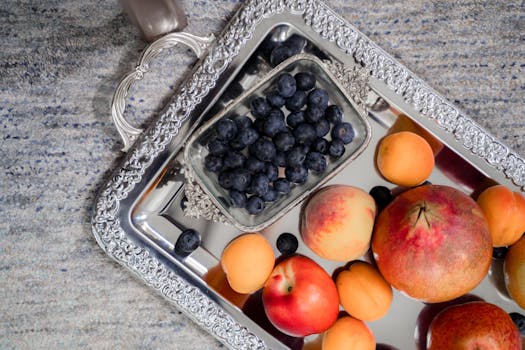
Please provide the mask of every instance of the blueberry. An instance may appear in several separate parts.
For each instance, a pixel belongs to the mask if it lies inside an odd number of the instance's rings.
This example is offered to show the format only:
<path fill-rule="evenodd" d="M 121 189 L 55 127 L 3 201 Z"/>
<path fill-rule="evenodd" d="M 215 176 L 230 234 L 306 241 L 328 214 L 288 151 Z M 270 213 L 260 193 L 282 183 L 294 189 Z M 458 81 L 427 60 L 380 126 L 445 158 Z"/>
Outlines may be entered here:
<path fill-rule="evenodd" d="M 301 110 L 302 107 L 306 105 L 307 98 L 307 94 L 303 91 L 301 90 L 297 90 L 292 96 L 286 99 L 286 108 L 291 111 L 297 111 Z"/>
<path fill-rule="evenodd" d="M 224 141 L 220 140 L 216 138 L 212 138 L 209 142 L 207 146 L 209 153 L 216 156 L 220 156 L 225 154 L 229 149 L 228 144 Z"/>
<path fill-rule="evenodd" d="M 351 143 L 353 139 L 354 139 L 355 133 L 353 128 L 351 124 L 346 122 L 342 122 L 337 124 L 333 126 L 331 133 L 332 139 L 339 139 L 345 144 Z"/>
<path fill-rule="evenodd" d="M 285 115 L 283 111 L 281 109 L 277 108 L 273 108 L 269 113 L 267 116 L 267 118 L 269 118 L 271 117 L 285 119 Z"/>
<path fill-rule="evenodd" d="M 205 168 L 209 171 L 216 173 L 220 172 L 222 170 L 223 166 L 223 160 L 220 156 L 216 156 L 211 154 L 208 154 L 205 158 L 204 160 Z"/>
<path fill-rule="evenodd" d="M 244 115 L 245 116 L 237 116 L 234 120 L 239 130 L 250 128 L 253 126 L 253 122 L 252 121 L 248 116 Z"/>
<path fill-rule="evenodd" d="M 287 130 L 286 125 L 284 118 L 285 117 L 282 117 L 276 113 L 272 114 L 274 115 L 269 115 L 265 120 L 263 127 L 264 134 L 270 137 L 273 137 L 279 133 Z"/>
<path fill-rule="evenodd" d="M 317 137 L 322 137 L 328 134 L 330 130 L 330 123 L 324 118 L 322 118 L 316 123 L 314 127 L 315 127 Z"/>
<path fill-rule="evenodd" d="M 286 165 L 291 167 L 296 166 L 302 165 L 306 158 L 306 153 L 303 149 L 302 147 L 293 147 L 286 155 Z"/>
<path fill-rule="evenodd" d="M 303 111 L 296 111 L 298 112 L 293 112 L 288 115 L 286 119 L 287 124 L 292 128 L 294 128 L 298 125 L 305 122 L 305 116 Z"/>
<path fill-rule="evenodd" d="M 230 198 L 232 203 L 232 207 L 243 208 L 246 206 L 247 198 L 246 194 L 242 192 L 235 190 L 231 190 L 230 193 Z"/>
<path fill-rule="evenodd" d="M 261 97 L 256 97 L 251 101 L 250 105 L 251 109 L 251 113 L 256 117 L 266 117 L 271 110 L 271 107 L 265 98 Z"/>
<path fill-rule="evenodd" d="M 378 207 L 378 211 L 380 211 L 386 207 L 393 199 L 393 196 L 391 192 L 387 187 L 383 186 L 374 186 L 369 192 L 369 194 L 373 197 L 377 207 Z"/>
<path fill-rule="evenodd" d="M 264 125 L 265 119 L 263 118 L 259 118 L 253 121 L 253 127 L 259 134 L 263 134 L 264 132 Z"/>
<path fill-rule="evenodd" d="M 314 88 L 308 95 L 308 105 L 311 106 L 315 106 L 319 107 L 324 110 L 327 108 L 329 98 L 326 90 L 319 88 Z"/>
<path fill-rule="evenodd" d="M 293 129 L 293 132 L 296 142 L 300 144 L 308 145 L 316 139 L 317 137 L 315 129 L 313 126 L 307 123 L 302 123 L 298 125 Z"/>
<path fill-rule="evenodd" d="M 305 117 L 306 121 L 312 123 L 316 123 L 323 118 L 324 114 L 324 110 L 316 105 L 311 105 L 306 109 L 305 113 Z"/>
<path fill-rule="evenodd" d="M 299 166 L 287 167 L 285 169 L 285 175 L 287 179 L 291 182 L 301 184 L 305 182 L 308 176 L 308 171 L 304 166 L 300 165 Z"/>
<path fill-rule="evenodd" d="M 254 129 L 250 127 L 242 129 L 238 131 L 237 139 L 246 146 L 253 144 L 259 137 L 259 136 L 258 132 Z"/>
<path fill-rule="evenodd" d="M 270 64 L 274 67 L 281 63 L 295 54 L 294 53 L 293 51 L 289 46 L 284 44 L 280 44 L 273 49 L 270 55 Z"/>
<path fill-rule="evenodd" d="M 256 215 L 260 213 L 264 210 L 265 206 L 265 204 L 263 200 L 258 196 L 252 196 L 247 200 L 246 207 L 247 211 L 252 215 Z"/>
<path fill-rule="evenodd" d="M 233 139 L 236 135 L 238 130 L 236 124 L 231 119 L 225 118 L 220 120 L 216 123 L 215 128 L 217 134 L 217 138 L 221 140 L 226 141 Z"/>
<path fill-rule="evenodd" d="M 274 160 L 274 164 L 278 166 L 279 167 L 284 167 L 286 164 L 286 153 L 281 151 L 278 151 L 275 156 Z"/>
<path fill-rule="evenodd" d="M 275 144 L 274 146 L 273 142 L 265 138 L 260 138 L 255 142 L 249 146 L 250 153 L 262 161 L 271 161 L 275 157 L 276 151 Z"/>
<path fill-rule="evenodd" d="M 242 151 L 246 146 L 246 145 L 242 140 L 237 137 L 234 139 L 229 141 L 229 143 L 228 143 L 231 149 L 235 151 Z"/>
<path fill-rule="evenodd" d="M 326 159 L 324 155 L 318 152 L 309 152 L 306 156 L 304 164 L 306 168 L 311 170 L 317 173 L 321 173 L 325 171 L 327 167 L 327 163 Z"/>
<path fill-rule="evenodd" d="M 246 156 L 241 153 L 234 151 L 230 151 L 225 154 L 223 162 L 225 170 L 226 169 L 240 168 L 243 167 L 246 160 Z"/>
<path fill-rule="evenodd" d="M 253 173 L 257 173 L 262 171 L 265 169 L 266 163 L 254 157 L 250 156 L 247 160 L 245 164 L 246 169 Z"/>
<path fill-rule="evenodd" d="M 307 42 L 305 38 L 299 35 L 295 34 L 294 34 L 283 43 L 290 48 L 292 52 L 293 56 L 301 52 L 306 45 Z"/>
<path fill-rule="evenodd" d="M 232 173 L 228 171 L 224 171 L 219 174 L 218 179 L 220 186 L 224 188 L 225 189 L 230 189 L 232 186 Z"/>
<path fill-rule="evenodd" d="M 281 254 L 285 255 L 289 255 L 293 254 L 297 251 L 298 247 L 298 240 L 293 234 L 289 233 L 282 233 L 278 238 L 276 242 L 276 244 L 277 248 Z"/>
<path fill-rule="evenodd" d="M 514 323 L 518 329 L 521 335 L 521 336 L 525 336 L 525 316 L 519 313 L 515 312 L 510 312 L 509 315 Z"/>
<path fill-rule="evenodd" d="M 339 139 L 335 139 L 331 141 L 331 142 L 328 149 L 328 154 L 335 159 L 339 158 L 343 155 L 345 151 L 345 147 L 343 142 Z"/>
<path fill-rule="evenodd" d="M 292 134 L 292 133 L 288 131 L 284 131 L 277 134 L 274 139 L 274 143 L 277 150 L 283 151 L 285 152 L 289 150 L 294 146 L 295 142 L 295 138 Z"/>
<path fill-rule="evenodd" d="M 180 235 L 175 243 L 174 248 L 174 252 L 178 255 L 182 257 L 186 257 L 198 248 L 200 244 L 201 240 L 200 234 L 196 230 L 190 229 L 185 229 Z"/>
<path fill-rule="evenodd" d="M 242 192 L 243 192 L 247 190 L 251 183 L 251 177 L 250 172 L 246 169 L 236 169 L 231 172 L 232 179 L 232 189 Z"/>
<path fill-rule="evenodd" d="M 282 97 L 286 98 L 290 97 L 294 95 L 296 91 L 296 83 L 294 77 L 292 76 L 288 73 L 283 73 L 278 77 L 277 82 L 277 90 Z"/>
<path fill-rule="evenodd" d="M 236 98 L 244 92 L 244 88 L 237 80 L 229 85 L 227 90 L 223 93 L 222 98 L 226 101 L 232 100 Z"/>
<path fill-rule="evenodd" d="M 328 141 L 326 139 L 322 138 L 319 137 L 312 142 L 311 147 L 312 150 L 323 154 L 327 154 L 329 145 Z"/>
<path fill-rule="evenodd" d="M 269 180 L 269 181 L 273 181 L 277 179 L 278 177 L 278 168 L 275 164 L 268 162 L 266 164 L 265 173 Z"/>
<path fill-rule="evenodd" d="M 263 196 L 269 189 L 269 184 L 270 182 L 267 176 L 263 174 L 255 174 L 252 178 L 252 180 L 250 186 L 250 191 L 251 193 L 259 196 Z"/>
<path fill-rule="evenodd" d="M 505 258 L 508 251 L 508 247 L 494 247 L 493 250 L 492 256 L 494 259 L 501 260 Z"/>
<path fill-rule="evenodd" d="M 328 106 L 325 112 L 325 116 L 328 121 L 333 124 L 341 123 L 342 119 L 342 111 L 340 107 L 336 105 L 331 105 L 329 106 Z"/>
<path fill-rule="evenodd" d="M 278 194 L 276 190 L 272 188 L 270 188 L 262 197 L 265 202 L 273 202 L 278 199 Z"/>
<path fill-rule="evenodd" d="M 278 92 L 279 91 L 271 91 L 266 97 L 267 100 L 270 105 L 271 106 L 275 108 L 280 108 L 284 106 L 286 102 L 285 98 L 282 97 Z"/>
<path fill-rule="evenodd" d="M 276 191 L 283 194 L 288 194 L 290 191 L 291 190 L 290 183 L 287 179 L 283 178 L 279 178 L 273 182 L 273 186 Z"/>
<path fill-rule="evenodd" d="M 300 72 L 295 75 L 296 83 L 298 89 L 305 91 L 307 91 L 315 87 L 316 79 L 314 75 L 310 73 L 306 72 Z"/>

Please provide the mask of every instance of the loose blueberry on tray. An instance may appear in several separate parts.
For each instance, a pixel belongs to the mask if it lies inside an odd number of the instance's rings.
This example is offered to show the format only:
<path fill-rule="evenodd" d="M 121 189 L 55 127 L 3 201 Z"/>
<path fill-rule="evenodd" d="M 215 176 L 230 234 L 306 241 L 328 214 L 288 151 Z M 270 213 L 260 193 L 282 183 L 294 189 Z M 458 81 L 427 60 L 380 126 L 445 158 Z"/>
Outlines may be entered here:
<path fill-rule="evenodd" d="M 298 239 L 292 234 L 287 232 L 280 234 L 276 242 L 277 249 L 278 249 L 281 254 L 286 255 L 290 255 L 295 253 L 298 247 Z"/>
<path fill-rule="evenodd" d="M 181 233 L 174 246 L 174 253 L 182 257 L 187 256 L 197 249 L 200 244 L 201 240 L 200 234 L 196 230 L 190 229 L 186 229 Z"/>
<path fill-rule="evenodd" d="M 229 200 L 232 207 L 245 209 L 249 214 L 256 215 L 262 212 L 268 204 L 288 195 L 295 186 L 300 186 L 308 180 L 309 174 L 318 175 L 326 172 L 331 162 L 341 157 L 345 151 L 345 145 L 351 143 L 355 135 L 352 125 L 343 121 L 343 112 L 341 107 L 331 101 L 328 91 L 318 86 L 316 76 L 309 72 L 298 72 L 294 76 L 288 73 L 281 73 L 264 95 L 255 96 L 249 101 L 250 112 L 246 115 L 225 117 L 214 124 L 215 134 L 207 144 L 208 152 L 204 159 L 204 167 L 211 173 L 216 174 L 219 185 L 229 193 Z M 271 58 L 275 63 L 289 54 L 289 48 L 278 46 L 273 49 Z"/>

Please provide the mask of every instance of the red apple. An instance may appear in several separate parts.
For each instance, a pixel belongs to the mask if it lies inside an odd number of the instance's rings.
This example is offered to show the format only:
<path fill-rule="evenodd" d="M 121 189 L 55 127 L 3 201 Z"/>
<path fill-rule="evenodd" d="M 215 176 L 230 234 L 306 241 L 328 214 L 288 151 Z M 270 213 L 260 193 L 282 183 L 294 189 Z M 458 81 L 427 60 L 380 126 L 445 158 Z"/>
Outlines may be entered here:
<path fill-rule="evenodd" d="M 292 336 L 300 337 L 323 332 L 329 328 L 336 320 L 339 312 L 339 300 L 336 286 L 332 279 L 324 269 L 310 258 L 300 255 L 294 255 L 280 262 L 275 268 L 265 284 L 262 297 L 265 313 L 272 324 L 282 332 Z"/>
<path fill-rule="evenodd" d="M 521 350 L 522 348 L 520 334 L 518 329 L 513 322 L 511 318 L 504 310 L 493 304 L 485 302 L 476 301 L 449 307 L 437 315 L 431 323 L 427 339 L 427 350 Z"/>
<path fill-rule="evenodd" d="M 426 185 L 414 188 L 399 195 L 381 212 L 377 219 L 372 238 L 372 250 L 378 267 L 382 275 L 393 287 L 414 298 L 427 302 L 442 302 L 451 300 L 469 292 L 480 283 L 487 273 L 491 262 L 492 242 L 487 221 L 480 208 L 473 199 L 458 190 L 448 186 Z"/>

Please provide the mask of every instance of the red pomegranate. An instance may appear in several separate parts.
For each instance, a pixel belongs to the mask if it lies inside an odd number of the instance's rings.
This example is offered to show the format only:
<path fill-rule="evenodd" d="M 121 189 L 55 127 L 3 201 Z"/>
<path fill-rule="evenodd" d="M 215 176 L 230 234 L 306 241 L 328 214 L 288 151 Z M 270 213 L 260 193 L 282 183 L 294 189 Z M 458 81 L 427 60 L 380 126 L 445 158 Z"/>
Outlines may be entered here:
<path fill-rule="evenodd" d="M 394 287 L 412 297 L 427 302 L 442 302 L 454 299 L 470 291 L 478 285 L 487 273 L 491 262 L 492 243 L 487 222 L 481 210 L 474 200 L 462 192 L 449 186 L 433 185 L 423 185 L 399 194 L 378 216 L 372 238 L 372 250 L 379 269 L 386 280 Z"/>

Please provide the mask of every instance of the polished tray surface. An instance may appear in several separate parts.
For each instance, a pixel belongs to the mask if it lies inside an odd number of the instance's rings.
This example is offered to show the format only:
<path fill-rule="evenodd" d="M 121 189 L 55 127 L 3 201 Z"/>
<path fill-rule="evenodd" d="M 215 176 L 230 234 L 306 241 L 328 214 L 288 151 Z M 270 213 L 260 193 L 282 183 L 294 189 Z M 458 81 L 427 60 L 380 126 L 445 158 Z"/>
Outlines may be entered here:
<path fill-rule="evenodd" d="M 257 302 L 258 295 L 247 296 L 229 295 L 209 279 L 217 267 L 222 250 L 229 241 L 241 233 L 237 227 L 200 218 L 188 208 L 185 187 L 183 150 L 186 142 L 201 126 L 227 108 L 229 104 L 264 78 L 272 68 L 268 63 L 266 44 L 282 42 L 296 34 L 308 41 L 302 52 L 349 67 L 363 67 L 370 73 L 369 90 L 366 102 L 370 127 L 369 145 L 358 157 L 331 178 L 326 184 L 348 184 L 367 190 L 378 185 L 395 187 L 380 177 L 373 165 L 375 146 L 397 120 L 407 118 L 432 135 L 443 147 L 436 158 L 436 168 L 429 180 L 433 183 L 453 186 L 469 194 L 490 183 L 502 183 L 516 190 L 525 191 L 525 160 L 485 131 L 335 13 L 321 1 L 276 1 L 247 1 L 198 63 L 162 114 L 136 142 L 97 199 L 93 219 L 93 232 L 102 248 L 113 258 L 129 269 L 209 332 L 232 349 L 274 349 L 299 348 L 313 338 L 301 339 L 277 337 L 266 330 L 256 314 L 242 306 L 248 301 Z M 414 338 L 418 316 L 425 305 L 395 292 L 393 305 L 387 316 L 378 321 L 369 323 L 378 343 L 390 345 L 398 349 L 417 348 Z M 488 276 L 472 293 L 509 311 L 521 310 L 506 295 L 501 277 L 501 262 L 495 260 Z M 295 207 L 262 231 L 277 253 L 274 243 L 281 232 L 290 232 L 298 236 L 299 205 Z M 202 245 L 189 256 L 181 257 L 173 253 L 174 243 L 185 228 L 197 229 L 202 235 Z M 300 240 L 299 253 L 310 256 L 331 273 L 341 265 L 315 256 Z M 205 207 L 214 203 L 204 200 L 200 203 Z"/>

